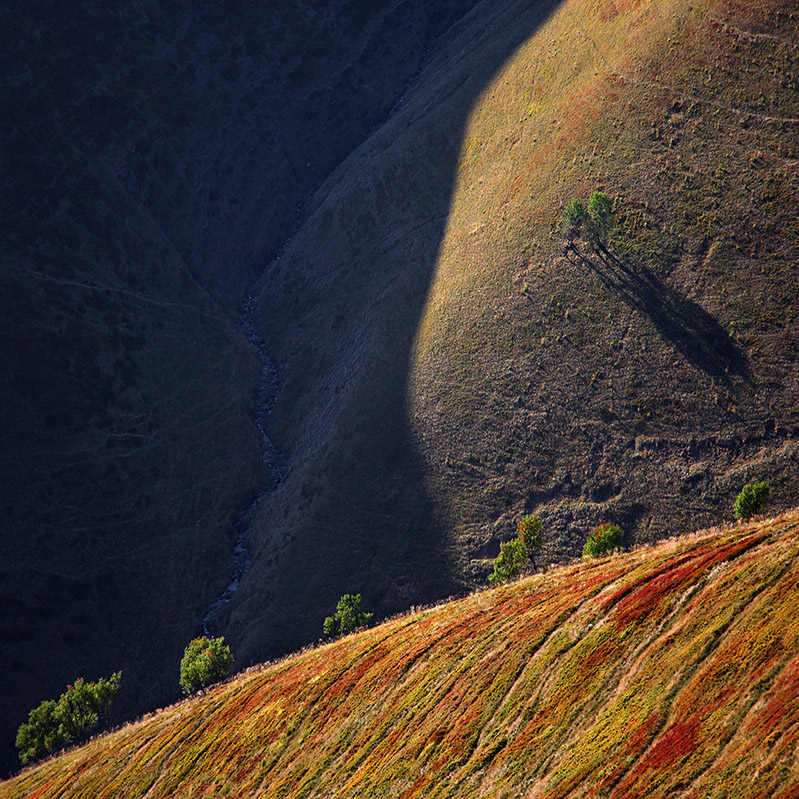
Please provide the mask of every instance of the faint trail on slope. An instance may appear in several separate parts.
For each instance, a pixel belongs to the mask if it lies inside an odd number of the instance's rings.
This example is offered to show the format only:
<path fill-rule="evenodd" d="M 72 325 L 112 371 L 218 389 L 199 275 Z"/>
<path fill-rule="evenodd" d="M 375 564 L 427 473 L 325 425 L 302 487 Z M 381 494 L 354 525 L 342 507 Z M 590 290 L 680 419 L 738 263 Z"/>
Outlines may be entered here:
<path fill-rule="evenodd" d="M 698 92 L 700 90 L 695 86 L 679 87 L 668 83 L 650 78 L 642 79 L 636 77 L 613 65 L 599 47 L 594 39 L 581 28 L 576 19 L 573 24 L 578 33 L 587 39 L 606 66 L 610 74 L 614 75 L 623 81 L 628 81 L 633 84 L 648 87 L 655 87 L 668 90 L 683 100 L 697 103 L 731 113 L 743 117 L 757 119 L 767 122 L 772 122 L 788 124 L 799 124 L 799 118 L 791 117 L 780 117 L 762 114 L 755 111 L 742 109 L 723 103 L 717 102 L 701 96 L 686 94 L 686 89 L 693 89 Z"/>

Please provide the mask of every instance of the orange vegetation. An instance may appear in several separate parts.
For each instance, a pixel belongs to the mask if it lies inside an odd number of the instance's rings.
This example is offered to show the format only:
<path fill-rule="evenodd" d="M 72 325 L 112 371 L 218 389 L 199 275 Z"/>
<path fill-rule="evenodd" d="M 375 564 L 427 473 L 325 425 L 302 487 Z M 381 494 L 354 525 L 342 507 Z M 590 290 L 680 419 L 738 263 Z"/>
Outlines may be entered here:
<path fill-rule="evenodd" d="M 795 753 L 799 735 L 799 511 L 775 519 L 702 534 L 615 557 L 561 568 L 381 625 L 345 639 L 248 672 L 196 699 L 188 700 L 27 771 L 0 786 L 2 797 L 156 797 L 471 796 L 475 797 L 662 796 L 790 796 L 799 776 Z"/>

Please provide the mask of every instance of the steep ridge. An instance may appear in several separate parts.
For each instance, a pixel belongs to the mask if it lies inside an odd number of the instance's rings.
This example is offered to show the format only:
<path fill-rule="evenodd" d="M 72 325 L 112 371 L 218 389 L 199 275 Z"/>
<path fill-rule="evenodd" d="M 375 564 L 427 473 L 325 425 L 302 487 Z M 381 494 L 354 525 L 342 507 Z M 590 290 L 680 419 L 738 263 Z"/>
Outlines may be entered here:
<path fill-rule="evenodd" d="M 600 560 L 555 568 L 512 584 L 418 612 L 274 664 L 252 669 L 199 698 L 180 703 L 29 770 L 0 786 L 2 797 L 166 797 L 189 796 L 292 797 L 559 797 L 794 797 L 799 773 L 799 702 L 795 701 L 799 677 L 799 510 L 776 518 L 705 532 Z"/>
<path fill-rule="evenodd" d="M 258 324 L 282 379 L 269 434 L 287 458 L 287 480 L 259 508 L 252 523 L 253 565 L 230 609 L 228 629 L 251 659 L 278 653 L 313 637 L 340 594 L 358 590 L 380 614 L 475 587 L 519 514 L 538 511 L 549 531 L 545 556 L 553 561 L 576 555 L 591 527 L 612 518 L 638 543 L 719 518 L 748 479 L 771 479 L 777 507 L 792 504 L 797 488 L 797 371 L 799 255 L 799 91 L 797 87 L 799 20 L 791 2 L 565 0 L 561 4 L 510 0 L 481 4 L 443 38 L 418 83 L 392 118 L 349 157 L 314 196 L 303 228 L 261 284 Z M 607 256 L 565 254 L 556 230 L 566 203 L 601 188 L 614 199 L 616 221 Z"/>

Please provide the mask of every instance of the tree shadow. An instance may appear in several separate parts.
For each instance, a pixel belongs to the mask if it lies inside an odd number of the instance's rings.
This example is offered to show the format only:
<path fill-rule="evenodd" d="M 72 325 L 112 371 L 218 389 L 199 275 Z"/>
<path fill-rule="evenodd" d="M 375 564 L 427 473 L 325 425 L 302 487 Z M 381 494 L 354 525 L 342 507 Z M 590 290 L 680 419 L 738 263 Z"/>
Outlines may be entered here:
<path fill-rule="evenodd" d="M 715 379 L 728 384 L 734 376 L 748 381 L 751 373 L 745 355 L 718 321 L 700 305 L 664 283 L 649 269 L 628 259 L 621 258 L 605 247 L 597 247 L 590 256 L 573 244 L 567 247 L 566 254 L 569 262 L 582 264 L 597 276 L 605 287 L 632 309 L 646 316 L 656 327 L 660 335 L 696 367 Z"/>

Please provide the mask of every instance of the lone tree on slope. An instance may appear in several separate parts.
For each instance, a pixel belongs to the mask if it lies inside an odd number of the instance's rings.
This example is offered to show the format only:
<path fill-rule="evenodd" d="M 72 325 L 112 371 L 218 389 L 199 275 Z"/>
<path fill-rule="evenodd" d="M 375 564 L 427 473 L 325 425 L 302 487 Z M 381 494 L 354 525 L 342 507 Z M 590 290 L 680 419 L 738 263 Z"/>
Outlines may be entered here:
<path fill-rule="evenodd" d="M 594 191 L 585 206 L 579 198 L 573 199 L 565 209 L 559 228 L 567 243 L 567 248 L 577 252 L 576 241 L 582 238 L 590 245 L 592 249 L 605 251 L 607 239 L 613 226 L 614 218 L 611 198 L 606 193 L 599 191 Z"/>
<path fill-rule="evenodd" d="M 325 635 L 333 637 L 340 637 L 367 625 L 371 622 L 373 614 L 364 612 L 361 607 L 361 595 L 344 594 L 338 601 L 336 612 L 333 616 L 326 617 L 323 624 L 323 631 Z"/>
<path fill-rule="evenodd" d="M 769 494 L 769 484 L 766 480 L 761 482 L 756 482 L 745 485 L 736 499 L 734 507 L 734 511 L 736 519 L 741 520 L 749 519 L 759 513 Z"/>
<path fill-rule="evenodd" d="M 539 550 L 543 543 L 543 527 L 539 517 L 531 514 L 517 521 L 517 534 L 515 538 L 500 545 L 500 554 L 494 562 L 494 572 L 488 577 L 491 584 L 496 586 L 509 581 L 518 576 L 525 563 L 529 559 L 536 570 L 535 557 L 535 552 Z"/>
<path fill-rule="evenodd" d="M 583 548 L 582 555 L 583 558 L 597 557 L 614 552 L 622 547 L 623 535 L 623 531 L 619 526 L 609 523 L 603 523 L 594 529 L 589 535 Z"/>
<path fill-rule="evenodd" d="M 579 198 L 575 198 L 570 202 L 565 211 L 560 226 L 560 232 L 566 239 L 567 243 L 567 247 L 574 249 L 575 247 L 574 241 L 582 236 L 582 230 L 587 218 L 587 214 L 582 202 Z"/>
<path fill-rule="evenodd" d="M 204 690 L 210 685 L 224 678 L 230 670 L 234 659 L 229 647 L 225 644 L 223 637 L 209 639 L 204 636 L 192 640 L 186 648 L 180 664 L 180 684 L 184 693 L 189 694 Z"/>
<path fill-rule="evenodd" d="M 594 191 L 589 199 L 587 210 L 588 221 L 586 227 L 586 236 L 592 247 L 604 250 L 607 239 L 613 224 L 612 200 L 606 193 L 599 191 Z"/>

